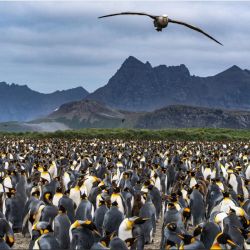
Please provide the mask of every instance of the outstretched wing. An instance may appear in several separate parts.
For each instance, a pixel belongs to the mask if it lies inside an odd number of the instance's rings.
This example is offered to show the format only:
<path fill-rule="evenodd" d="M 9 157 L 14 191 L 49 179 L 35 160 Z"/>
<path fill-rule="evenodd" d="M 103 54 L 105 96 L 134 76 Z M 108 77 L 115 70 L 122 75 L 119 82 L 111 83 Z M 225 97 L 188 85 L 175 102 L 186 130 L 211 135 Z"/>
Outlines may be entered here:
<path fill-rule="evenodd" d="M 122 12 L 120 13 L 111 14 L 107 15 L 101 16 L 98 18 L 113 17 L 111 16 L 124 15 L 138 15 L 147 16 L 153 19 L 157 18 L 156 17 L 156 16 L 141 12 Z"/>
<path fill-rule="evenodd" d="M 203 34 L 217 43 L 223 46 L 223 44 L 222 44 L 214 38 L 205 32 L 201 29 L 199 28 L 184 22 L 171 19 L 169 19 L 170 24 L 171 23 L 174 23 L 182 25 L 194 30 Z"/>

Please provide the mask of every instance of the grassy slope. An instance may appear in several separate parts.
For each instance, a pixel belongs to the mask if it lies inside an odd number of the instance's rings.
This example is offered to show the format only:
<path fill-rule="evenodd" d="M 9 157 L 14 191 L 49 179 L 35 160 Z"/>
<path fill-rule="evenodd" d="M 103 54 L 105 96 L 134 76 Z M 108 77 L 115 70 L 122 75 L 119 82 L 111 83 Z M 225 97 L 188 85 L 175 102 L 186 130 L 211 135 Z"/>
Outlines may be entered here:
<path fill-rule="evenodd" d="M 58 131 L 51 133 L 28 132 L 10 133 L 4 132 L 0 132 L 0 136 L 10 136 L 8 137 L 16 136 L 32 138 L 94 138 L 109 139 L 113 138 L 124 139 L 141 140 L 145 139 L 146 140 L 150 139 L 155 140 L 162 140 L 166 139 L 171 140 L 202 140 L 217 141 L 240 140 L 250 140 L 250 130 L 243 130 L 221 129 L 211 129 L 193 128 L 191 129 L 169 129 L 157 130 L 123 129 L 87 129 L 64 131 Z"/>

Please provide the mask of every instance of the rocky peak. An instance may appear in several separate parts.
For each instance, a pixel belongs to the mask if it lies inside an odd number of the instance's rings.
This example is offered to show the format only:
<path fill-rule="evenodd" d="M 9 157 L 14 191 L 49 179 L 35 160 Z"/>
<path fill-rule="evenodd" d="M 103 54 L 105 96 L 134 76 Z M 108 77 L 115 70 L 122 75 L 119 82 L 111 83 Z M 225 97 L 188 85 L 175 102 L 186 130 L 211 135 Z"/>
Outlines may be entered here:
<path fill-rule="evenodd" d="M 121 67 L 120 70 L 135 69 L 133 70 L 143 69 L 147 69 L 152 68 L 152 67 L 149 62 L 144 63 L 139 60 L 136 58 L 132 56 L 129 56 L 124 62 Z"/>
<path fill-rule="evenodd" d="M 239 67 L 235 65 L 233 65 L 233 66 L 218 74 L 215 76 L 224 77 L 237 78 L 243 76 L 246 72 Z"/>
<path fill-rule="evenodd" d="M 190 77 L 190 73 L 187 67 L 183 64 L 182 64 L 178 66 L 172 66 L 160 65 L 154 68 L 155 73 L 158 75 L 167 79 L 173 79 L 173 80 L 189 78 Z"/>

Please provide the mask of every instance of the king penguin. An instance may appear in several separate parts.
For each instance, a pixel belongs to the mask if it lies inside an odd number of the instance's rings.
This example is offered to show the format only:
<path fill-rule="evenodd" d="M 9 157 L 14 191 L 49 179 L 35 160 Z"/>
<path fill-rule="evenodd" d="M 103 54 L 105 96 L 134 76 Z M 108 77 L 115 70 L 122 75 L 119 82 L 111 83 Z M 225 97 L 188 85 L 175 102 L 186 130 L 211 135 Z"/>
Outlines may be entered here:
<path fill-rule="evenodd" d="M 69 231 L 70 239 L 70 249 L 90 249 L 94 243 L 100 240 L 101 236 L 97 230 L 97 229 L 94 223 L 90 221 L 86 220 L 87 221 L 80 221 L 76 220 L 71 226 Z"/>
<path fill-rule="evenodd" d="M 95 211 L 94 216 L 94 220 L 93 220 L 98 230 L 101 235 L 103 234 L 103 225 L 104 217 L 108 210 L 109 210 L 104 200 L 100 200 L 99 203 L 98 207 Z"/>
<path fill-rule="evenodd" d="M 104 217 L 103 224 L 103 229 L 106 235 L 110 234 L 114 232 L 118 233 L 118 231 L 119 227 L 122 222 L 124 218 L 124 216 L 122 212 L 118 209 L 118 204 L 115 200 L 115 202 L 113 202 L 111 207 L 109 211 L 107 211 Z"/>
<path fill-rule="evenodd" d="M 1 240 L 0 241 L 0 249 L 7 249 L 13 246 L 14 242 L 15 242 L 14 235 L 13 231 L 9 224 L 6 220 L 5 218 L 0 218 L 0 239 L 3 239 Z"/>
<path fill-rule="evenodd" d="M 94 207 L 91 202 L 87 199 L 87 197 L 85 193 L 84 192 L 81 196 L 81 201 L 79 205 L 76 210 L 76 214 L 75 216 L 76 220 L 90 220 L 92 221 L 94 214 Z"/>
<path fill-rule="evenodd" d="M 53 225 L 54 235 L 59 244 L 61 249 L 69 249 L 70 245 L 69 231 L 71 224 L 71 223 L 66 213 L 66 209 L 62 206 L 59 206 L 59 213 L 55 218 L 53 222 Z"/>
<path fill-rule="evenodd" d="M 53 229 L 52 231 L 51 225 L 45 222 L 41 222 L 39 223 L 34 225 L 33 230 L 39 230 L 41 235 L 36 241 L 35 241 L 33 249 L 48 250 L 59 249 L 60 247 L 58 242 L 54 236 L 53 233 Z"/>

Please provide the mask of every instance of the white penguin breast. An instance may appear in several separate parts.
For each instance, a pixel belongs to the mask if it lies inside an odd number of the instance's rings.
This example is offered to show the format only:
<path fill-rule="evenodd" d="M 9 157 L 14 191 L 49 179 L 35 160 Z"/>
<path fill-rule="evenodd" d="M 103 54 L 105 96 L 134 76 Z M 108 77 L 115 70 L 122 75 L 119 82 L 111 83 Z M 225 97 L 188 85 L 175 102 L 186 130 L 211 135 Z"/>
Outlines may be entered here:
<path fill-rule="evenodd" d="M 247 179 L 250 179 L 250 164 L 249 164 L 246 170 L 245 174 Z"/>
<path fill-rule="evenodd" d="M 126 223 L 128 219 L 125 219 L 120 225 L 118 232 L 118 237 L 124 241 L 127 239 L 132 238 L 132 230 L 126 230 Z"/>

